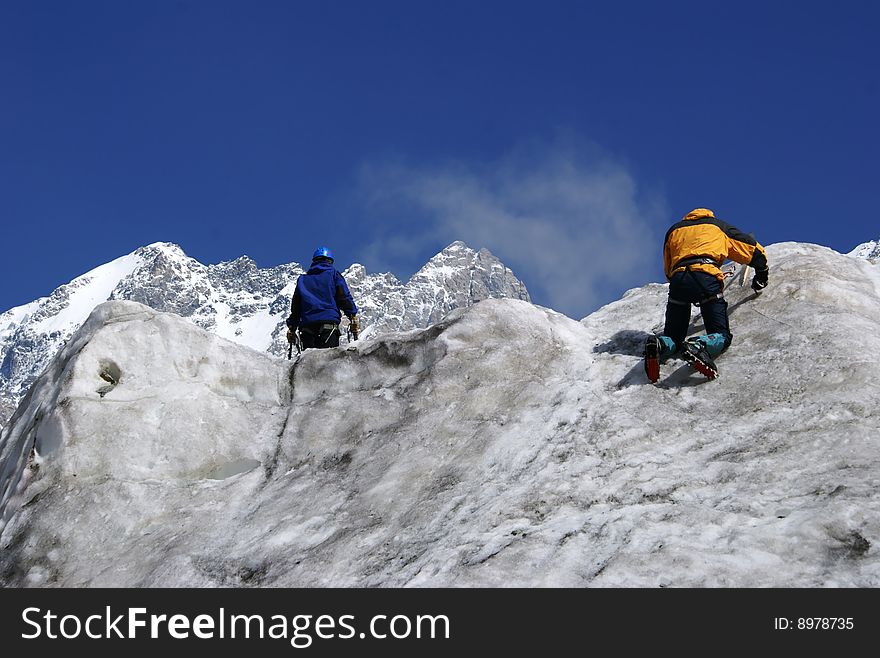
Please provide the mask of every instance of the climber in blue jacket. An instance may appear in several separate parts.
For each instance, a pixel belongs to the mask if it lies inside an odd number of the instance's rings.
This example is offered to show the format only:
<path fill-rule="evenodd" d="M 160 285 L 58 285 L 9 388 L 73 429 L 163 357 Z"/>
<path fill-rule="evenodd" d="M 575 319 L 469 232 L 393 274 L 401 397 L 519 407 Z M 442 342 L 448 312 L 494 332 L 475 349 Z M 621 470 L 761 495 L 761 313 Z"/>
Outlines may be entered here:
<path fill-rule="evenodd" d="M 295 339 L 295 332 L 299 330 L 303 349 L 338 347 L 340 335 L 339 326 L 342 312 L 349 318 L 352 335 L 356 338 L 359 330 L 357 314 L 358 310 L 343 275 L 334 268 L 332 250 L 322 246 L 315 250 L 310 267 L 307 272 L 299 277 L 291 303 L 291 312 L 285 323 L 288 328 L 287 339 L 292 344 Z"/>

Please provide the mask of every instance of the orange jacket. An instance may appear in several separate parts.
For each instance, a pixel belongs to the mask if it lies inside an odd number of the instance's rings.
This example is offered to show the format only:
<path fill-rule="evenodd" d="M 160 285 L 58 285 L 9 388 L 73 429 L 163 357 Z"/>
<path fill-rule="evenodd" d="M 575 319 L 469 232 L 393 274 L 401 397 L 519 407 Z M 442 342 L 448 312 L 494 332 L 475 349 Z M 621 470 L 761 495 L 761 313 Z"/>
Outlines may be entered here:
<path fill-rule="evenodd" d="M 755 239 L 736 228 L 716 218 L 713 211 L 703 208 L 697 208 L 688 213 L 683 219 L 672 226 L 667 233 L 664 242 L 664 269 L 666 277 L 670 279 L 675 272 L 683 271 L 687 265 L 694 271 L 702 271 L 714 276 L 723 282 L 724 278 L 720 268 L 727 259 L 752 266 L 757 270 L 762 270 L 768 267 L 765 249 Z M 700 257 L 712 261 L 686 264 L 679 264 L 683 261 Z"/>

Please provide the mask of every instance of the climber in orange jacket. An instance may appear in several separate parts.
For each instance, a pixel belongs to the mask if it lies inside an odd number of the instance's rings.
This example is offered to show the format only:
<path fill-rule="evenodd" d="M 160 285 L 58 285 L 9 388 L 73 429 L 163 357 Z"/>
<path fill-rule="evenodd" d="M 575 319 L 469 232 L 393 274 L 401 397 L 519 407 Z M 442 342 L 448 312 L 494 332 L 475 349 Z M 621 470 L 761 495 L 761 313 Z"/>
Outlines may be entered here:
<path fill-rule="evenodd" d="M 751 287 L 758 293 L 768 284 L 769 267 L 765 250 L 753 237 L 716 218 L 713 210 L 698 208 L 691 211 L 669 229 L 664 240 L 664 271 L 670 286 L 663 335 L 648 337 L 645 347 L 645 370 L 650 380 L 655 383 L 659 377 L 659 363 L 677 352 L 697 370 L 710 379 L 717 377 L 718 371 L 713 359 L 729 347 L 733 337 L 730 331 L 726 302 L 722 295 L 724 276 L 720 268 L 727 259 L 753 267 L 755 272 Z M 690 321 L 692 304 L 699 307 L 704 321 L 706 334 L 685 340 Z"/>

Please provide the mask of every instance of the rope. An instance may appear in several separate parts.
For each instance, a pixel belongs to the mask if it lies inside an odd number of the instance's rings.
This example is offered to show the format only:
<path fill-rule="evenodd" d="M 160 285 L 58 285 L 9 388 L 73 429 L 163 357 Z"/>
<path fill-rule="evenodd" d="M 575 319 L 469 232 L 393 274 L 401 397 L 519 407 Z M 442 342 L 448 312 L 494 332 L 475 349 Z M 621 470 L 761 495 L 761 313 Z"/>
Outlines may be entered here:
<path fill-rule="evenodd" d="M 787 323 L 779 320 L 768 315 L 750 306 L 751 310 L 765 318 L 780 324 L 788 327 L 792 329 L 796 329 L 794 326 Z"/>

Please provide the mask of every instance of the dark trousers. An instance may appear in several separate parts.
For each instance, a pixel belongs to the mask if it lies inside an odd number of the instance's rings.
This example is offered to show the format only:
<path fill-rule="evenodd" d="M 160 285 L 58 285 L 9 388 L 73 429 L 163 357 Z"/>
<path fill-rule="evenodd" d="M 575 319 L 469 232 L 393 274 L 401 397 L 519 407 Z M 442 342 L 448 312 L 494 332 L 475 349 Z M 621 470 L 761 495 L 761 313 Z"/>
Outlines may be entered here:
<path fill-rule="evenodd" d="M 330 323 L 319 323 L 301 326 L 299 330 L 302 342 L 303 349 L 314 348 L 330 348 L 339 346 L 340 334 L 338 324 Z"/>
<path fill-rule="evenodd" d="M 720 333 L 725 338 L 724 349 L 728 348 L 733 337 L 730 331 L 727 311 L 728 305 L 724 298 L 710 301 L 703 301 L 723 291 L 722 283 L 715 277 L 704 272 L 683 271 L 673 275 L 670 281 L 669 296 L 666 312 L 664 334 L 673 340 L 679 349 L 686 338 L 691 316 L 691 305 L 701 302 L 700 309 L 707 334 Z"/>

